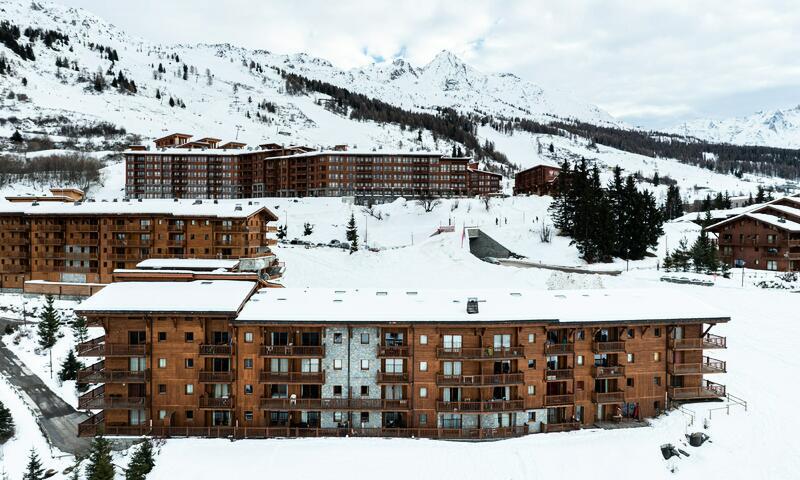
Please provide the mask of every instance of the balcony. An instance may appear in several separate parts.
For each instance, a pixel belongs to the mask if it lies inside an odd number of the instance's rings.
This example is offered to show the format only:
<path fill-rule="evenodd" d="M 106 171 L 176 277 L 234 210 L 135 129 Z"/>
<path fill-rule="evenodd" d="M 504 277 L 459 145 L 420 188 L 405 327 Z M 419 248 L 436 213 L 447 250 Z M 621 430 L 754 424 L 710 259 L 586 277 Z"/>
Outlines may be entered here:
<path fill-rule="evenodd" d="M 703 380 L 699 386 L 691 387 L 668 387 L 668 394 L 671 400 L 686 400 L 699 399 L 722 398 L 726 397 L 726 386 L 706 380 Z"/>
<path fill-rule="evenodd" d="M 142 357 L 148 354 L 149 350 L 148 345 L 144 344 L 133 345 L 127 344 L 106 343 L 105 335 L 97 338 L 78 344 L 76 348 L 77 355 L 83 357 Z"/>
<path fill-rule="evenodd" d="M 122 370 L 109 370 L 104 367 L 104 362 L 102 361 L 83 369 L 78 372 L 77 383 L 81 384 L 94 383 L 144 383 L 149 380 L 149 370 L 138 371 Z"/>
<path fill-rule="evenodd" d="M 391 372 L 377 372 L 377 383 L 408 383 L 409 380 L 409 376 L 407 372 L 401 372 L 397 373 Z"/>
<path fill-rule="evenodd" d="M 509 374 L 477 375 L 437 375 L 436 378 L 437 385 L 444 386 L 484 386 L 507 385 L 520 384 L 524 383 L 524 374 L 520 373 L 513 373 Z"/>
<path fill-rule="evenodd" d="M 572 368 L 564 368 L 560 369 L 544 369 L 544 377 L 546 381 L 559 381 L 570 380 L 573 378 L 574 372 Z"/>
<path fill-rule="evenodd" d="M 623 403 L 625 399 L 623 391 L 617 390 L 618 391 L 604 392 L 592 392 L 592 401 L 598 404 L 602 404 Z"/>
<path fill-rule="evenodd" d="M 562 422 L 558 423 L 547 423 L 543 424 L 543 431 L 546 433 L 563 432 L 576 430 L 580 429 L 581 424 L 578 422 Z"/>
<path fill-rule="evenodd" d="M 575 403 L 575 394 L 546 394 L 544 401 L 545 406 L 558 406 L 571 405 Z"/>
<path fill-rule="evenodd" d="M 694 338 L 670 339 L 669 344 L 670 348 L 674 350 L 695 350 L 706 349 L 727 348 L 726 343 L 726 337 L 714 335 L 709 333 L 702 337 Z"/>
<path fill-rule="evenodd" d="M 592 351 L 599 354 L 602 353 L 625 353 L 625 341 L 594 341 L 592 344 Z"/>
<path fill-rule="evenodd" d="M 325 383 L 325 376 L 324 372 L 281 372 L 261 371 L 259 377 L 259 383 L 276 384 L 321 384 Z"/>
<path fill-rule="evenodd" d="M 322 358 L 325 354 L 325 346 L 297 346 L 275 345 L 261 345 L 259 355 L 265 357 L 294 357 L 317 358 Z"/>
<path fill-rule="evenodd" d="M 708 357 L 703 357 L 702 362 L 690 363 L 668 363 L 668 370 L 671 375 L 690 375 L 703 374 L 726 373 L 726 362 Z"/>
<path fill-rule="evenodd" d="M 213 398 L 206 395 L 202 395 L 199 399 L 199 407 L 202 411 L 203 409 L 212 410 L 233 410 L 235 407 L 235 400 L 234 396 L 229 397 L 225 398 Z"/>
<path fill-rule="evenodd" d="M 233 345 L 229 344 L 224 344 L 220 345 L 214 344 L 200 344 L 199 347 L 199 355 L 204 356 L 231 356 L 233 352 Z"/>
<path fill-rule="evenodd" d="M 105 386 L 100 386 L 82 395 L 78 399 L 78 408 L 85 410 L 125 409 L 140 409 L 145 407 L 147 402 L 145 397 L 129 397 L 116 395 L 112 396 L 105 394 Z"/>
<path fill-rule="evenodd" d="M 199 383 L 218 383 L 222 384 L 229 383 L 233 383 L 235 379 L 235 372 L 236 371 L 232 370 L 227 371 L 199 371 Z"/>
<path fill-rule="evenodd" d="M 595 378 L 608 378 L 625 377 L 625 366 L 619 365 L 613 366 L 592 366 L 592 373 Z"/>
<path fill-rule="evenodd" d="M 505 347 L 501 348 L 485 347 L 439 347 L 437 350 L 437 357 L 445 359 L 465 359 L 490 360 L 511 359 L 524 357 L 524 347 Z"/>
<path fill-rule="evenodd" d="M 545 355 L 563 355 L 570 354 L 574 352 L 574 343 L 545 343 Z"/>
<path fill-rule="evenodd" d="M 262 397 L 260 401 L 260 408 L 266 410 L 328 410 L 339 411 L 348 410 L 361 411 L 372 410 L 401 411 L 410 409 L 409 401 L 405 399 L 394 400 L 384 399 L 352 398 L 301 398 L 297 399 L 283 398 L 274 398 Z"/>
<path fill-rule="evenodd" d="M 520 400 L 488 400 L 484 401 L 449 401 L 451 402 L 439 401 L 436 404 L 436 410 L 439 412 L 493 412 L 516 411 L 524 410 L 524 401 Z"/>
<path fill-rule="evenodd" d="M 380 345 L 378 348 L 378 357 L 387 357 L 391 358 L 408 357 L 410 356 L 410 346 L 390 346 Z"/>

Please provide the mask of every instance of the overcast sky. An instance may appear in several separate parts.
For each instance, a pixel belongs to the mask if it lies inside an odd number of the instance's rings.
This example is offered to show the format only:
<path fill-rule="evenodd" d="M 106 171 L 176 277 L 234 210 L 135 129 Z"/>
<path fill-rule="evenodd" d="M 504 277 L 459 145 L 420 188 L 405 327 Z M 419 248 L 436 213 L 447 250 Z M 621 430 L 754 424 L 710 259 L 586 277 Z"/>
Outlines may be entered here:
<path fill-rule="evenodd" d="M 130 2 L 106 0 L 59 0 L 67 5 L 83 7 L 137 36 L 166 43 L 224 42 L 281 53 L 307 52 L 345 68 L 404 56 L 417 66 L 425 64 L 442 49 L 451 50 L 474 67 L 485 72 L 512 72 L 545 88 L 558 88 L 632 123 L 652 127 L 669 126 L 691 118 L 739 116 L 762 110 L 800 105 L 800 0 L 674 0 L 532 1 L 428 0 L 298 1 L 238 0 L 137 0 Z"/>

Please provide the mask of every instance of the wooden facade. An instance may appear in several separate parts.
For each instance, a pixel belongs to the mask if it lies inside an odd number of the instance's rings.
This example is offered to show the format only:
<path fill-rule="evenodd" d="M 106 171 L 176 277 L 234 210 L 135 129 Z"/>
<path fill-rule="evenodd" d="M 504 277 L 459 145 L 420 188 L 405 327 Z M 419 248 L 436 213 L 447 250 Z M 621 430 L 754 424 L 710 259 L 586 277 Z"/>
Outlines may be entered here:
<path fill-rule="evenodd" d="M 522 194 L 529 195 L 551 195 L 554 193 L 555 183 L 560 171 L 559 167 L 547 165 L 538 165 L 519 172 L 515 175 L 514 195 Z"/>
<path fill-rule="evenodd" d="M 80 397 L 81 407 L 98 413 L 79 426 L 80 435 L 118 435 L 233 436 L 243 438 L 350 435 L 482 439 L 578 429 L 600 423 L 652 417 L 667 409 L 671 402 L 725 398 L 725 386 L 706 378 L 726 371 L 726 362 L 710 358 L 714 349 L 726 348 L 726 339 L 708 332 L 714 325 L 728 321 L 726 317 L 649 320 L 568 322 L 548 321 L 488 321 L 468 322 L 364 320 L 254 321 L 231 314 L 138 312 L 100 312 L 78 309 L 92 324 L 104 327 L 105 336 L 78 346 L 80 356 L 106 358 L 79 375 L 79 383 L 102 384 Z M 135 363 L 138 373 L 129 371 Z"/>

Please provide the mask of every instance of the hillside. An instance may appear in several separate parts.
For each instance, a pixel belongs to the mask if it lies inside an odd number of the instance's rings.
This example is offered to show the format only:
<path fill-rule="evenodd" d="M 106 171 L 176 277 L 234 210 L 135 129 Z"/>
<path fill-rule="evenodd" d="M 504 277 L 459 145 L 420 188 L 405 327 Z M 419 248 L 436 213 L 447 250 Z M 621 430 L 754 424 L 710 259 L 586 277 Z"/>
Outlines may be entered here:
<path fill-rule="evenodd" d="M 748 116 L 722 119 L 699 119 L 684 123 L 671 129 L 671 132 L 712 142 L 779 147 L 796 149 L 800 147 L 800 105 L 794 107 L 769 111 L 760 111 Z"/>

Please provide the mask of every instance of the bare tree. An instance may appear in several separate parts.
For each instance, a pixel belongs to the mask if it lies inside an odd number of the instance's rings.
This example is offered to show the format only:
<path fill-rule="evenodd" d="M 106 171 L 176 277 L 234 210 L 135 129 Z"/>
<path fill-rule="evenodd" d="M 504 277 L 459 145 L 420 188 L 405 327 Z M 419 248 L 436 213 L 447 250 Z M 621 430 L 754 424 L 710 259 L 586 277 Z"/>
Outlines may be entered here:
<path fill-rule="evenodd" d="M 480 198 L 483 203 L 486 211 L 489 211 L 491 206 L 491 198 L 488 196 L 484 196 Z"/>
<path fill-rule="evenodd" d="M 362 212 L 366 215 L 368 215 L 373 218 L 377 220 L 382 220 L 383 218 L 383 214 L 380 210 L 376 210 L 374 206 L 367 206 L 369 207 L 364 207 L 362 208 Z"/>
<path fill-rule="evenodd" d="M 546 222 L 544 218 L 541 222 L 541 226 L 539 230 L 539 238 L 542 243 L 550 243 L 552 236 L 552 226 L 547 222 Z"/>
<path fill-rule="evenodd" d="M 441 204 L 441 200 L 430 196 L 427 196 L 417 200 L 417 204 L 422 207 L 426 213 L 432 212 L 437 206 Z"/>

